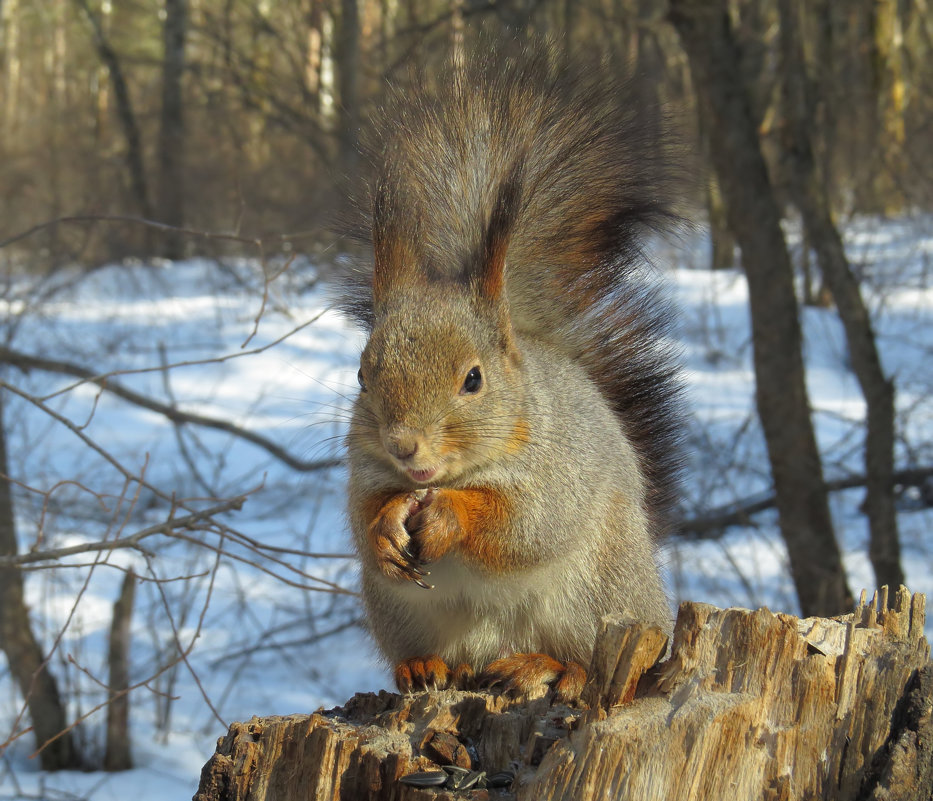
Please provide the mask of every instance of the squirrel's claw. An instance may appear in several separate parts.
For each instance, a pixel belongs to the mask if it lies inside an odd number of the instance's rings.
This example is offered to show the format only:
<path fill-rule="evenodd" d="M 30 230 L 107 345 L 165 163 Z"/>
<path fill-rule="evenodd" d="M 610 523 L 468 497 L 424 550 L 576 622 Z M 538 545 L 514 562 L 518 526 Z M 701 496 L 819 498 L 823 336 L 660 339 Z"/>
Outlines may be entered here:
<path fill-rule="evenodd" d="M 390 578 L 398 580 L 407 580 L 412 582 L 425 589 L 434 589 L 434 585 L 429 584 L 424 581 L 425 577 L 430 575 L 430 571 L 426 571 L 402 557 L 400 552 L 400 556 L 386 556 L 383 560 L 383 573 Z"/>
<path fill-rule="evenodd" d="M 392 499 L 383 507 L 369 528 L 373 550 L 380 569 L 384 575 L 391 579 L 399 581 L 410 581 L 425 589 L 434 589 L 423 579 L 431 573 L 424 569 L 425 561 L 416 555 L 416 544 L 411 539 L 411 532 L 407 530 L 406 524 L 414 513 L 423 506 L 426 497 L 428 501 L 434 496 L 423 493 L 424 497 L 409 493 Z"/>
<path fill-rule="evenodd" d="M 558 700 L 565 701 L 572 701 L 579 697 L 586 680 L 586 671 L 574 661 L 561 662 L 545 654 L 531 654 L 517 654 L 496 660 L 488 665 L 479 678 L 480 686 L 501 691 L 514 695 L 526 695 L 545 685 L 553 689 Z"/>
<path fill-rule="evenodd" d="M 424 589 L 434 589 L 434 585 L 429 584 L 424 581 L 424 578 L 430 575 L 430 571 L 424 570 L 416 560 L 408 559 L 407 563 L 399 565 L 406 578 Z"/>
<path fill-rule="evenodd" d="M 396 665 L 394 672 L 394 677 L 399 691 L 406 694 L 427 689 L 445 689 L 450 685 L 451 672 L 445 662 L 436 653 L 428 656 L 405 659 Z"/>
<path fill-rule="evenodd" d="M 407 546 L 402 546 L 400 549 L 400 553 L 411 566 L 417 572 L 421 575 L 430 575 L 430 571 L 424 570 L 424 567 L 431 563 L 413 555 Z"/>

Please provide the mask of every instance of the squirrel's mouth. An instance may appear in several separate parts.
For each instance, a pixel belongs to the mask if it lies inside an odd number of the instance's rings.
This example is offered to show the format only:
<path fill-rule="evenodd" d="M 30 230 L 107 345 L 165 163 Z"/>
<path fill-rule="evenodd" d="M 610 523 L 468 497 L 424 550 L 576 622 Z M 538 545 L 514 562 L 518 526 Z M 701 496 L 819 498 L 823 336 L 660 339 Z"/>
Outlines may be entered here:
<path fill-rule="evenodd" d="M 417 470 L 410 468 L 406 468 L 406 471 L 413 480 L 419 483 L 425 483 L 430 481 L 438 472 L 438 468 L 426 468 L 428 469 Z"/>

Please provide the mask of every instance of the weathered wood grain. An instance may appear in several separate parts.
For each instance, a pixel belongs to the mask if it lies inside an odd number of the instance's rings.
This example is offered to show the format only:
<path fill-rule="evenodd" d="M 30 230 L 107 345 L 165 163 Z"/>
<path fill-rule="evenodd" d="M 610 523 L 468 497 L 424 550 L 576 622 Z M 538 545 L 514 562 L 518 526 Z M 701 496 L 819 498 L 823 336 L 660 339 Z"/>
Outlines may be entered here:
<path fill-rule="evenodd" d="M 442 691 L 403 697 L 387 692 L 354 696 L 345 706 L 311 715 L 265 718 L 234 724 L 204 768 L 195 801 L 391 800 L 515 799 L 519 801 L 557 801 L 689 799 L 716 801 L 817 799 L 891 801 L 895 799 L 933 799 L 933 765 L 931 761 L 933 674 L 924 633 L 924 597 L 899 589 L 889 610 L 886 589 L 842 619 L 802 619 L 765 610 L 721 609 L 691 602 L 681 605 L 669 658 L 663 659 L 667 642 L 662 632 L 642 624 L 607 618 L 593 657 L 580 709 L 551 703 L 550 696 L 519 700 L 485 693 Z M 511 767 L 518 775 L 509 790 L 441 791 L 403 786 L 399 777 L 453 763 L 490 773 Z"/>

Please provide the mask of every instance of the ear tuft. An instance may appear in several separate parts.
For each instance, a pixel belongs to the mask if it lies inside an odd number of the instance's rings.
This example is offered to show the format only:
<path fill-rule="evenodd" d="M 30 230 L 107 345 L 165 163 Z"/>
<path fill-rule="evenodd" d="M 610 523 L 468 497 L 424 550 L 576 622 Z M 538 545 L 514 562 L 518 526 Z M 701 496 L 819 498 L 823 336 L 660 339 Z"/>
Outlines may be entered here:
<path fill-rule="evenodd" d="M 511 235 L 521 210 L 522 194 L 522 159 L 517 159 L 508 175 L 499 185 L 494 206 L 487 225 L 477 271 L 476 277 L 480 295 L 488 300 L 499 301 L 502 297 L 505 284 L 505 261 Z"/>
<path fill-rule="evenodd" d="M 419 268 L 419 261 L 413 244 L 418 236 L 417 226 L 413 219 L 408 219 L 398 183 L 391 180 L 391 176 L 381 175 L 375 186 L 372 205 L 374 262 L 373 275 L 373 303 L 378 308 L 391 296 L 392 290 L 401 286 L 409 285 L 423 277 Z"/>

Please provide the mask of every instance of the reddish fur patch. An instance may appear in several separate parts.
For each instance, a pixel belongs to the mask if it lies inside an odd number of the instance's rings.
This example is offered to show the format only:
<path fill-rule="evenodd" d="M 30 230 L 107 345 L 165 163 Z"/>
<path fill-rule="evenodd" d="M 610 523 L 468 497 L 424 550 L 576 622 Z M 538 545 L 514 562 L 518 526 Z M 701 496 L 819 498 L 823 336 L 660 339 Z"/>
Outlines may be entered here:
<path fill-rule="evenodd" d="M 418 657 L 406 659 L 396 665 L 394 672 L 395 682 L 400 692 L 409 693 L 429 689 L 446 689 L 449 685 L 452 674 L 444 661 L 438 655 L 434 654 L 424 657 Z"/>
<path fill-rule="evenodd" d="M 445 432 L 444 437 L 440 442 L 438 451 L 440 455 L 445 456 L 451 453 L 458 454 L 468 450 L 478 442 L 480 437 L 476 430 L 471 426 L 467 425 L 463 426 L 457 425 L 452 425 L 450 430 Z"/>
<path fill-rule="evenodd" d="M 530 428 L 526 420 L 519 418 L 516 423 L 513 429 L 512 435 L 506 443 L 506 452 L 511 455 L 515 455 L 530 442 L 531 435 Z"/>
<path fill-rule="evenodd" d="M 558 699 L 564 701 L 570 701 L 578 698 L 586 681 L 586 671 L 574 661 L 561 662 L 545 654 L 517 654 L 497 660 L 488 665 L 480 677 L 480 684 L 491 687 L 498 687 L 505 691 L 519 695 L 526 695 L 544 685 L 549 685 L 553 688 Z"/>
<path fill-rule="evenodd" d="M 514 556 L 504 545 L 511 505 L 504 494 L 492 488 L 472 488 L 468 489 L 438 489 L 430 502 L 412 514 L 412 506 L 417 503 L 412 493 L 383 492 L 375 494 L 363 502 L 362 514 L 369 523 L 367 529 L 371 546 L 382 571 L 391 578 L 411 580 L 409 561 L 402 553 L 408 534 L 412 538 L 408 549 L 413 556 L 430 563 L 437 560 L 456 547 L 464 558 L 494 572 L 506 572 L 517 567 Z"/>
<path fill-rule="evenodd" d="M 376 304 L 383 303 L 390 295 L 391 287 L 398 285 L 400 277 L 411 271 L 411 267 L 405 263 L 412 260 L 410 252 L 402 243 L 397 235 L 376 238 L 374 245 L 373 297 Z"/>
<path fill-rule="evenodd" d="M 457 514 L 450 496 L 457 491 L 439 490 L 429 504 L 425 506 L 412 518 L 409 526 L 415 543 L 415 549 L 418 557 L 428 563 L 435 562 L 443 556 L 464 537 L 464 524 L 468 525 L 470 521 L 463 521 Z"/>
<path fill-rule="evenodd" d="M 510 508 L 510 503 L 504 494 L 491 488 L 440 491 L 436 504 L 439 499 L 457 519 L 462 533 L 458 548 L 465 558 L 478 563 L 484 568 L 493 572 L 506 572 L 516 567 L 509 551 L 505 546 Z"/>
<path fill-rule="evenodd" d="M 579 698 L 586 682 L 586 670 L 576 662 L 570 661 L 564 663 L 564 672 L 553 685 L 557 698 L 563 701 L 572 701 Z"/>
<path fill-rule="evenodd" d="M 454 669 L 451 680 L 451 686 L 461 690 L 474 690 L 476 686 L 476 677 L 473 667 L 467 663 L 462 663 Z"/>
<path fill-rule="evenodd" d="M 482 295 L 488 300 L 499 301 L 502 297 L 505 284 L 505 264 L 511 233 L 521 209 L 523 160 L 520 158 L 515 161 L 509 174 L 499 186 L 496 201 L 487 224 L 485 248 L 480 274 Z"/>
<path fill-rule="evenodd" d="M 458 548 L 463 557 L 495 572 L 502 572 L 513 567 L 501 545 L 508 515 L 507 499 L 499 491 L 488 488 L 470 489 L 438 489 L 433 500 L 412 517 L 410 526 L 417 556 L 428 563 L 436 561 L 454 548 Z"/>
<path fill-rule="evenodd" d="M 384 491 L 372 495 L 366 498 L 362 502 L 362 512 L 363 518 L 371 528 L 372 524 L 376 518 L 382 511 L 392 500 L 404 497 L 407 493 L 400 493 L 397 491 Z"/>
<path fill-rule="evenodd" d="M 503 236 L 497 238 L 492 242 L 487 255 L 487 264 L 482 276 L 482 295 L 489 299 L 497 300 L 502 296 L 504 285 L 504 272 L 506 252 L 508 247 L 508 239 Z"/>

